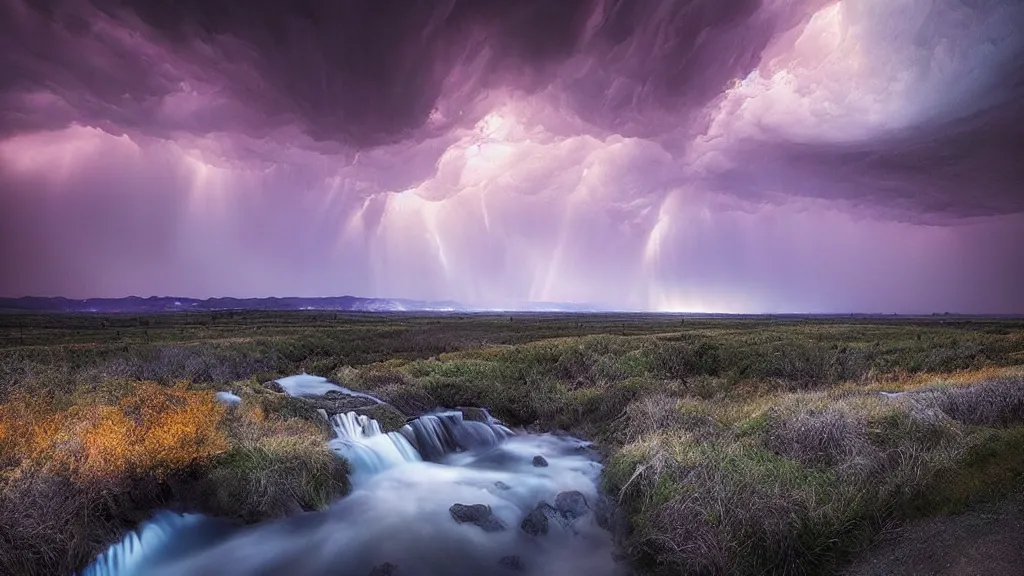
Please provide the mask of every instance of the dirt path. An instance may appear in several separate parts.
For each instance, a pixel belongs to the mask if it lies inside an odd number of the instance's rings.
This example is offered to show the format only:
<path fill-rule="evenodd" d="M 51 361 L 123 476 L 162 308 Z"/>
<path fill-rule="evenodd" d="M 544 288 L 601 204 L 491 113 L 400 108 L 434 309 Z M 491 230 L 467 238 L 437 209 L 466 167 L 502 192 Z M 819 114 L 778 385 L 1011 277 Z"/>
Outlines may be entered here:
<path fill-rule="evenodd" d="M 849 576 L 1024 576 L 1024 495 L 1001 503 L 981 507 L 959 515 L 938 517 L 914 522 L 884 537 L 880 543 L 866 551 L 845 574 Z"/>

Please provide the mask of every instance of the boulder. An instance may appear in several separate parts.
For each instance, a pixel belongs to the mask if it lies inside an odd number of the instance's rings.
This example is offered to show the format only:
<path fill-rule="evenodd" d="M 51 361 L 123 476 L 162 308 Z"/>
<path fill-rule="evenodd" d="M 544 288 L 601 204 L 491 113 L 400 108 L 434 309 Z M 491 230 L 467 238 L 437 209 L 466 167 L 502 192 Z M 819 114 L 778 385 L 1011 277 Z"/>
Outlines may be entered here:
<path fill-rule="evenodd" d="M 560 515 L 556 509 L 545 502 L 541 502 L 524 518 L 520 525 L 521 530 L 529 535 L 534 536 L 546 535 L 549 531 L 551 521 L 553 520 L 561 522 Z"/>
<path fill-rule="evenodd" d="M 475 525 L 487 532 L 501 531 L 506 529 L 505 525 L 495 516 L 489 506 L 482 504 L 475 504 L 469 505 L 457 503 L 450 507 L 449 511 L 455 521 L 459 523 L 470 523 Z"/>
<path fill-rule="evenodd" d="M 591 510 L 584 495 L 578 491 L 567 491 L 559 493 L 556 497 L 554 507 L 562 516 L 568 520 L 574 520 L 587 514 Z"/>
<path fill-rule="evenodd" d="M 538 455 L 533 458 L 532 463 L 534 467 L 548 467 L 548 462 L 542 455 Z"/>
<path fill-rule="evenodd" d="M 495 488 L 499 490 L 506 491 L 511 489 L 511 487 L 501 481 L 496 481 L 494 484 Z"/>
<path fill-rule="evenodd" d="M 543 510 L 538 507 L 531 511 L 523 520 L 520 525 L 522 531 L 531 536 L 546 535 L 549 529 L 549 523 L 548 516 Z"/>

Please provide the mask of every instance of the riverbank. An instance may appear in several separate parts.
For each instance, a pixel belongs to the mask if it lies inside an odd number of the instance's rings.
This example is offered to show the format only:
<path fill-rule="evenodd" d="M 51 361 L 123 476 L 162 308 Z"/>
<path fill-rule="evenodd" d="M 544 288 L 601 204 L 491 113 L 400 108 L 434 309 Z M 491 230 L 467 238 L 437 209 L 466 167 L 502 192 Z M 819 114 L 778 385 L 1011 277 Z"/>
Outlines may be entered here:
<path fill-rule="evenodd" d="M 597 442 L 605 458 L 604 488 L 618 499 L 630 522 L 622 543 L 639 568 L 654 573 L 828 573 L 848 560 L 886 526 L 1004 494 L 1020 481 L 1024 467 L 1024 385 L 1018 364 L 1024 355 L 1024 331 L 1016 322 L 934 323 L 751 322 L 577 317 L 317 320 L 305 327 L 291 315 L 280 320 L 191 327 L 169 317 L 150 319 L 113 344 L 111 328 L 76 325 L 62 338 L 51 326 L 29 336 L 30 345 L 0 349 L 3 402 L 0 435 L 4 489 L 0 504 L 0 566 L 13 573 L 63 574 L 82 565 L 155 509 L 176 505 L 251 522 L 321 507 L 349 490 L 345 468 L 325 447 L 330 434 L 320 413 L 358 408 L 394 430 L 408 418 L 439 406 L 485 407 L 507 424 L 538 430 L 564 430 Z M 386 407 L 350 397 L 294 398 L 266 383 L 302 371 L 321 374 L 350 389 L 383 398 Z M 230 392 L 242 400 L 236 409 L 216 402 L 214 391 Z"/>

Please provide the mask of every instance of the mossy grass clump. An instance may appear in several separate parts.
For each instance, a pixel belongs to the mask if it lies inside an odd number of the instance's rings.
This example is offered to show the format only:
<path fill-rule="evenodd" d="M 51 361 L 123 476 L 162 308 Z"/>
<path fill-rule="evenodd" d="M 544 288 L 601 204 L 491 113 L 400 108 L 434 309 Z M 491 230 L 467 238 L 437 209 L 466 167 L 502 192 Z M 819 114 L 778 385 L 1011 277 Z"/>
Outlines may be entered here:
<path fill-rule="evenodd" d="M 285 418 L 273 414 L 267 415 L 261 407 L 244 407 L 227 423 L 233 440 L 231 448 L 210 463 L 199 486 L 195 506 L 216 515 L 239 518 L 249 522 L 282 516 L 295 511 L 320 510 L 349 491 L 347 463 L 328 450 L 325 444 L 326 436 L 320 428 L 309 422 L 296 418 Z"/>

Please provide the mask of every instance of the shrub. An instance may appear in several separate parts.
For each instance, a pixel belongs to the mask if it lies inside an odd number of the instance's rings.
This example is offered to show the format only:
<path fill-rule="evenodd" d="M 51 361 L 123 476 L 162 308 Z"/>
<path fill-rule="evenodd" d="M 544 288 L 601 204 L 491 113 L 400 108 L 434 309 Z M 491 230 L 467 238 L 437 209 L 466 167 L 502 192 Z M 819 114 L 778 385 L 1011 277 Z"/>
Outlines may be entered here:
<path fill-rule="evenodd" d="M 626 422 L 605 472 L 606 486 L 617 493 L 632 519 L 631 549 L 643 566 L 658 574 L 692 574 L 829 573 L 847 554 L 868 542 L 884 524 L 903 515 L 947 508 L 978 494 L 993 493 L 989 486 L 1011 487 L 1020 480 L 1021 460 L 1011 452 L 1020 445 L 1019 427 L 992 436 L 999 428 L 980 428 L 1020 424 L 1022 388 L 1018 382 L 1009 380 L 911 392 L 894 399 L 857 391 L 834 393 L 806 392 L 756 399 L 752 407 L 743 407 L 743 400 L 715 403 L 661 393 L 639 397 L 626 408 Z"/>
<path fill-rule="evenodd" d="M 115 482 L 122 478 L 151 475 L 162 478 L 172 471 L 181 470 L 227 449 L 227 438 L 219 426 L 225 410 L 210 393 L 188 390 L 183 386 L 167 387 L 152 383 L 138 383 L 132 393 L 113 406 L 102 404 L 75 405 L 65 410 L 51 411 L 45 402 L 17 397 L 0 407 L 0 450 L 9 464 L 37 466 L 65 474 L 73 479 Z"/>
<path fill-rule="evenodd" d="M 908 394 L 910 402 L 915 402 L 939 409 L 953 419 L 964 424 L 986 426 L 1007 426 L 1024 424 L 1024 380 L 1018 379 L 1001 380 L 984 382 L 971 386 L 961 386 L 932 389 Z"/>
<path fill-rule="evenodd" d="M 440 404 L 426 391 L 422 387 L 414 385 L 408 377 L 401 373 L 390 371 L 370 371 L 363 374 L 359 382 L 362 388 L 369 391 L 403 413 L 413 415 L 420 414 L 437 408 Z M 457 406 L 457 403 L 453 403 L 449 406 Z"/>
<path fill-rule="evenodd" d="M 347 464 L 326 448 L 326 433 L 312 423 L 297 418 L 285 419 L 273 414 L 266 414 L 261 407 L 243 404 L 227 421 L 233 442 L 231 449 L 216 459 L 197 490 L 198 498 L 195 506 L 211 513 L 253 521 L 282 516 L 294 511 L 322 509 L 349 490 Z"/>
<path fill-rule="evenodd" d="M 140 382 L 131 392 L 112 405 L 103 403 L 85 403 L 65 409 L 54 409 L 51 402 L 19 396 L 0 406 L 0 537 L 0 566 L 9 574 L 40 574 L 69 573 L 91 559 L 93 555 L 155 508 L 167 505 L 173 499 L 173 484 L 194 473 L 197 467 L 226 450 L 229 442 L 221 426 L 224 410 L 209 393 L 189 390 L 183 386 L 169 387 Z"/>
<path fill-rule="evenodd" d="M 809 466 L 868 466 L 875 456 L 875 451 L 869 442 L 867 422 L 842 407 L 834 406 L 814 407 L 788 411 L 776 409 L 771 411 L 765 441 L 766 446 L 777 454 L 790 458 Z"/>

